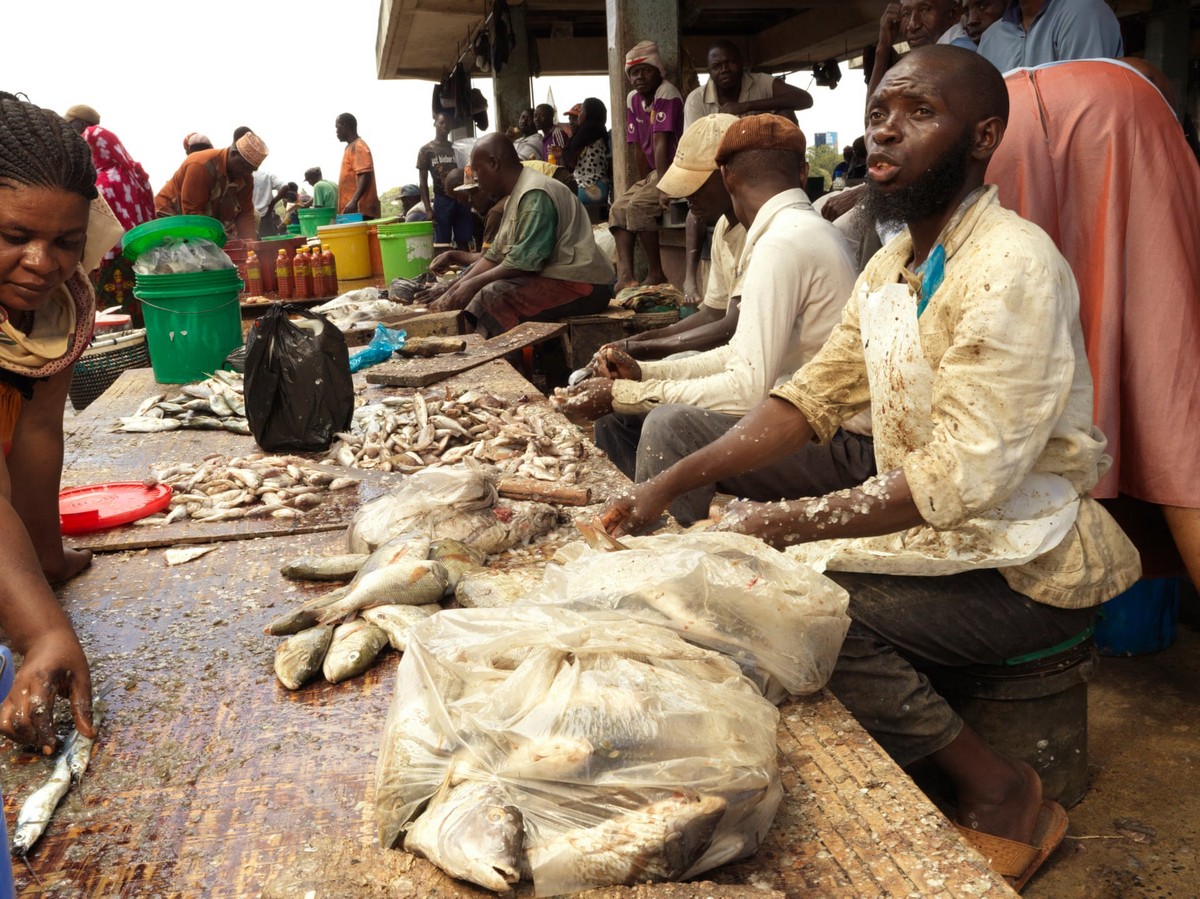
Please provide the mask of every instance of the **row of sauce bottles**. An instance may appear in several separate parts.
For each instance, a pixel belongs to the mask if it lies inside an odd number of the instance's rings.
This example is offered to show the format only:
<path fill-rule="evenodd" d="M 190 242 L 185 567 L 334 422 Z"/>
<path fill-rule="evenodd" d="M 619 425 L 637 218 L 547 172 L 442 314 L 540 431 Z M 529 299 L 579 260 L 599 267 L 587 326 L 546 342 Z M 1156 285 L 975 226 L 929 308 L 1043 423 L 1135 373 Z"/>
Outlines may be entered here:
<path fill-rule="evenodd" d="M 274 264 L 279 299 L 304 299 L 334 296 L 338 293 L 336 264 L 333 254 L 329 249 L 311 248 L 305 246 L 297 249 L 293 257 L 289 258 L 286 249 L 280 248 Z M 246 292 L 253 296 L 263 295 L 262 262 L 252 250 L 246 260 Z"/>

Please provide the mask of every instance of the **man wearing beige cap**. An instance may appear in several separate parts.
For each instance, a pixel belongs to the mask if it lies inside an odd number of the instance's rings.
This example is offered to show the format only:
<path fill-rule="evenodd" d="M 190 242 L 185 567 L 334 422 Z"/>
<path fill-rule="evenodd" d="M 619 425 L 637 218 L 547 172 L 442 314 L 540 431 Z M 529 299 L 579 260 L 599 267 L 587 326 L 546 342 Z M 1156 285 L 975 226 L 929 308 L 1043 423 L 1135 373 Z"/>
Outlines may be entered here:
<path fill-rule="evenodd" d="M 612 411 L 595 422 L 596 442 L 620 468 L 640 483 L 725 433 L 816 353 L 839 320 L 855 278 L 854 265 L 838 232 L 813 210 L 802 188 L 807 172 L 805 137 L 796 125 L 772 114 L 739 118 L 717 115 L 700 118 L 684 135 L 674 163 L 660 182 L 665 193 L 686 196 L 694 213 L 708 219 L 727 190 L 732 213 L 745 230 L 744 244 L 731 273 L 721 261 L 720 245 L 728 231 L 719 227 L 714 239 L 715 272 L 742 294 L 736 330 L 727 345 L 682 359 L 640 363 L 616 349 L 601 357 L 603 375 L 575 386 L 560 403 L 566 410 L 589 417 Z M 739 495 L 755 495 L 767 488 L 773 496 L 805 496 L 857 485 L 874 473 L 873 447 L 862 422 L 857 433 L 843 432 L 830 445 L 803 449 L 782 477 L 772 476 L 767 484 L 739 484 Z M 686 525 L 705 517 L 715 489 L 709 484 L 679 498 L 671 510 Z"/>
<path fill-rule="evenodd" d="M 155 210 L 158 217 L 178 215 L 202 215 L 219 219 L 230 237 L 252 240 L 256 238 L 256 217 L 253 199 L 253 174 L 267 157 L 268 150 L 263 141 L 252 131 L 239 136 L 233 146 L 222 149 L 203 150 L 189 154 L 176 172 L 155 198 Z"/>
<path fill-rule="evenodd" d="M 648 269 L 644 285 L 662 284 L 668 281 L 662 267 L 658 235 L 659 198 L 656 182 L 671 164 L 679 138 L 683 130 L 683 99 L 677 88 L 665 80 L 666 71 L 655 42 L 643 41 L 626 53 L 625 70 L 633 88 L 627 96 L 626 121 L 626 143 L 631 146 L 640 179 L 611 205 L 609 224 L 618 250 L 617 291 L 639 284 L 634 273 L 635 235 L 639 236 L 646 256 Z"/>

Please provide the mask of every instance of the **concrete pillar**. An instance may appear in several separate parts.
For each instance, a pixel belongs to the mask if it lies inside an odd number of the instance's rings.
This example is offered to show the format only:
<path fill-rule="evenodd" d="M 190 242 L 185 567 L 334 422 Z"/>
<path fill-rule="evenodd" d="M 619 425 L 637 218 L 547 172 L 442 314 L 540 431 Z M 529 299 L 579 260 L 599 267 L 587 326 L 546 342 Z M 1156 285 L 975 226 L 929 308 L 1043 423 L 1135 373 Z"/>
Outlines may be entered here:
<path fill-rule="evenodd" d="M 625 140 L 625 119 L 626 99 L 630 86 L 624 71 L 625 53 L 641 40 L 653 40 L 658 44 L 660 55 L 667 70 L 666 80 L 679 87 L 680 81 L 680 36 L 678 3 L 651 3 L 644 0 L 606 0 L 610 89 L 609 120 L 613 135 L 614 196 L 619 195 L 637 180 L 637 169 L 631 154 L 635 148 L 627 147 Z"/>
<path fill-rule="evenodd" d="M 517 126 L 521 111 L 531 106 L 531 76 L 529 60 L 531 38 L 526 30 L 526 5 L 509 5 L 514 32 L 517 37 L 517 43 L 500 73 L 493 76 L 496 109 L 491 111 L 491 120 L 494 131 L 502 132 L 508 128 Z"/>
<path fill-rule="evenodd" d="M 1187 0 L 1156 0 L 1146 24 L 1146 38 L 1145 57 L 1147 61 L 1163 70 L 1174 86 L 1178 102 L 1176 112 L 1181 113 L 1186 105 L 1189 69 L 1190 13 Z"/>

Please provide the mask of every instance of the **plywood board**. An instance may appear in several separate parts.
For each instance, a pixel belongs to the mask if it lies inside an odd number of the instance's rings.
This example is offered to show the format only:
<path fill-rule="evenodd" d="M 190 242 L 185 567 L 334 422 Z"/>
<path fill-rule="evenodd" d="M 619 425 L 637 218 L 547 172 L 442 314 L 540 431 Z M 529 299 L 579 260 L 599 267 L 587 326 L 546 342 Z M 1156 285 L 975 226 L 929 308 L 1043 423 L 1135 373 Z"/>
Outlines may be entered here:
<path fill-rule="evenodd" d="M 424 359 L 393 360 L 374 367 L 367 371 L 366 378 L 370 383 L 402 387 L 420 387 L 432 384 L 525 347 L 537 344 L 561 335 L 567 327 L 562 323 L 524 322 L 513 329 L 463 353 Z"/>

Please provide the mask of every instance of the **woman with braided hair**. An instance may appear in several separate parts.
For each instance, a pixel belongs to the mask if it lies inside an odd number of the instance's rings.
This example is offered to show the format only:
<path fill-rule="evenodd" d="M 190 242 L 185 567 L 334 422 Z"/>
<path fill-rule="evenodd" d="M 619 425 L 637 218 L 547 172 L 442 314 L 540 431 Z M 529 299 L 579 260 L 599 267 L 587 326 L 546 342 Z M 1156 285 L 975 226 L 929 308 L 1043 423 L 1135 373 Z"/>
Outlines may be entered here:
<path fill-rule="evenodd" d="M 62 546 L 57 500 L 63 457 L 63 416 L 73 365 L 87 346 L 93 326 L 95 298 L 86 273 L 113 244 L 122 230 L 97 192 L 90 150 L 84 141 L 59 115 L 0 91 L 0 444 L 0 626 L 25 660 L 0 711 L 0 733 L 49 754 L 54 748 L 54 708 L 57 695 L 68 697 L 77 730 L 93 737 L 89 667 L 70 621 L 49 586 L 70 579 L 90 564 L 91 554 Z"/>

